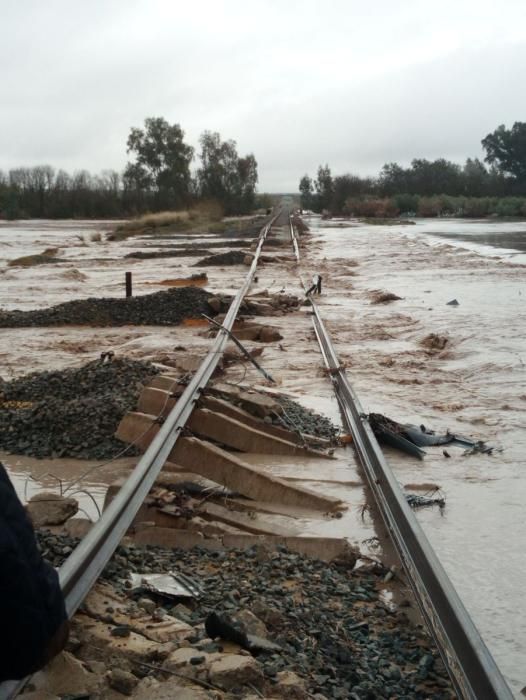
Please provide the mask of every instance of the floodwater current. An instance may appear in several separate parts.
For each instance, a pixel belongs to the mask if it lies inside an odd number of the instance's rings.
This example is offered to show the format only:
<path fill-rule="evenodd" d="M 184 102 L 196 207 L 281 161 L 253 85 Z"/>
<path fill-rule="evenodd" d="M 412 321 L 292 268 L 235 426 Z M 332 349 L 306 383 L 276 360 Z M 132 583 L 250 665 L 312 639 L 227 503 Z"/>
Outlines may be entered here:
<path fill-rule="evenodd" d="M 447 445 L 448 458 L 441 447 L 427 448 L 423 462 L 387 448 L 386 455 L 401 485 L 429 483 L 439 486 L 446 499 L 446 509 L 429 508 L 417 511 L 418 519 L 484 639 L 517 696 L 525 684 L 526 631 L 523 592 L 526 575 L 526 476 L 524 472 L 526 388 L 525 378 L 526 280 L 526 222 L 469 222 L 458 220 L 416 220 L 416 224 L 399 226 L 360 225 L 350 222 L 325 222 L 313 217 L 309 222 L 311 229 L 308 264 L 322 272 L 326 293 L 321 298 L 321 313 L 326 319 L 351 380 L 366 411 L 382 413 L 400 422 L 408 422 L 443 432 L 448 430 L 480 439 L 497 448 L 492 455 L 480 454 L 465 455 L 463 449 Z M 389 291 L 402 298 L 387 304 L 372 304 L 374 290 Z M 420 342 L 432 333 L 448 340 L 444 348 L 433 350 Z M 456 298 L 458 305 L 447 304 Z"/>

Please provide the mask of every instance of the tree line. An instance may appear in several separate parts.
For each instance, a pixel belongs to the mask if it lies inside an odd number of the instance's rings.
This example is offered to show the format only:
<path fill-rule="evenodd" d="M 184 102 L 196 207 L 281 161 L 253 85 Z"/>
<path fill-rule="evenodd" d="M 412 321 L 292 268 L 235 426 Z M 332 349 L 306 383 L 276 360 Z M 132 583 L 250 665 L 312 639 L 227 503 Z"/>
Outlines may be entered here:
<path fill-rule="evenodd" d="M 170 124 L 163 117 L 146 118 L 143 128 L 132 128 L 127 140 L 127 149 L 130 159 L 122 173 L 108 169 L 95 176 L 86 170 L 80 170 L 72 174 L 48 165 L 14 168 L 5 173 L 0 170 L 0 218 L 87 218 L 126 217 L 149 212 L 189 207 L 201 200 L 214 200 L 220 203 L 226 214 L 246 214 L 256 207 L 256 188 L 258 179 L 257 162 L 253 154 L 239 156 L 236 142 L 232 140 L 223 141 L 217 132 L 205 131 L 199 139 L 198 166 L 195 172 L 190 169 L 196 155 L 194 148 L 185 142 L 185 134 L 179 124 Z"/>
<path fill-rule="evenodd" d="M 333 215 L 392 216 L 402 213 L 413 213 L 425 216 L 435 216 L 443 214 L 456 214 L 466 216 L 508 215 L 513 216 L 526 215 L 526 123 L 516 122 L 510 130 L 502 125 L 483 139 L 482 144 L 485 154 L 484 162 L 477 158 L 468 158 L 463 166 L 442 158 L 434 160 L 414 159 L 408 168 L 395 163 L 386 163 L 376 177 L 362 177 L 351 174 L 333 176 L 329 165 L 320 165 L 315 180 L 304 174 L 299 183 L 302 207 L 318 212 L 327 212 Z"/>

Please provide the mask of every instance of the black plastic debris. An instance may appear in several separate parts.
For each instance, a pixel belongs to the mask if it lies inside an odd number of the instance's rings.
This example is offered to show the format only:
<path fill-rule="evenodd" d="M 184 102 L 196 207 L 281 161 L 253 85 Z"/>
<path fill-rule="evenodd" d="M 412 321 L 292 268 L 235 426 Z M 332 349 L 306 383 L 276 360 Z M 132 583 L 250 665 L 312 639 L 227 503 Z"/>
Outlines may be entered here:
<path fill-rule="evenodd" d="M 446 504 L 445 498 L 441 496 L 425 495 L 406 493 L 405 496 L 408 503 L 411 508 L 416 509 L 424 507 L 438 506 L 440 510 L 444 509 Z M 438 491 L 432 493 L 440 493 Z"/>
<path fill-rule="evenodd" d="M 257 635 L 247 634 L 246 630 L 242 624 L 233 620 L 227 613 L 217 613 L 214 611 L 208 615 L 205 621 L 205 629 L 208 636 L 212 639 L 220 638 L 226 641 L 230 641 L 238 645 L 254 654 L 265 651 L 280 651 L 281 647 L 271 641 Z"/>
<path fill-rule="evenodd" d="M 375 435 L 379 441 L 401 450 L 420 459 L 427 453 L 421 447 L 445 445 L 456 445 L 468 448 L 464 454 L 473 454 L 477 453 L 492 454 L 494 448 L 488 446 L 482 441 L 478 441 L 446 431 L 446 434 L 438 434 L 422 425 L 418 426 L 410 424 L 401 424 L 381 414 L 371 412 L 368 416 L 369 423 Z"/>

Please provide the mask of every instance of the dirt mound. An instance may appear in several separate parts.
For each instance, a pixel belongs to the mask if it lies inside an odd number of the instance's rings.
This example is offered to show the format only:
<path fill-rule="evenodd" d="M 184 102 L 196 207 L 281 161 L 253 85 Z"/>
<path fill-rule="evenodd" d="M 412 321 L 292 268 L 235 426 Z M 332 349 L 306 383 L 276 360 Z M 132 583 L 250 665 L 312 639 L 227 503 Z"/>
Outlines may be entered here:
<path fill-rule="evenodd" d="M 58 263 L 59 262 L 64 262 L 64 260 L 49 254 L 47 250 L 40 254 L 24 256 L 12 260 L 7 264 L 11 267 L 29 267 L 38 265 Z"/>
<path fill-rule="evenodd" d="M 60 326 L 65 325 L 112 326 L 133 325 L 178 325 L 185 319 L 212 313 L 207 301 L 211 294 L 197 287 L 183 287 L 130 298 L 92 298 L 67 302 L 49 308 L 26 311 L 19 310 L 7 311 L 0 311 L 0 327 Z"/>
<path fill-rule="evenodd" d="M 130 259 L 153 259 L 162 258 L 185 257 L 191 257 L 201 255 L 206 255 L 211 251 L 201 248 L 194 248 L 190 246 L 176 250 L 150 251 L 135 251 L 127 254 L 123 257 Z"/>
<path fill-rule="evenodd" d="M 124 414 L 134 408 L 143 385 L 159 371 L 152 364 L 124 359 L 116 359 L 110 362 L 93 361 L 79 368 L 30 374 L 2 384 L 0 391 L 0 447 L 10 452 L 38 457 L 71 457 L 91 459 L 108 459 L 123 449 L 122 443 L 114 438 L 115 431 Z"/>
<path fill-rule="evenodd" d="M 237 250 L 233 251 L 230 251 L 209 256 L 202 259 L 195 264 L 197 266 L 232 265 L 243 264 L 246 254 L 242 251 Z"/>
<path fill-rule="evenodd" d="M 84 273 L 75 268 L 71 269 L 65 270 L 59 274 L 60 278 L 73 281 L 86 281 L 87 277 Z"/>
<path fill-rule="evenodd" d="M 432 352 L 438 352 L 444 350 L 449 341 L 449 339 L 445 336 L 441 336 L 434 333 L 430 333 L 421 340 L 420 343 L 423 347 Z"/>
<path fill-rule="evenodd" d="M 391 302 L 402 298 L 393 293 L 381 290 L 374 290 L 370 295 L 371 300 L 371 304 L 382 304 Z"/>

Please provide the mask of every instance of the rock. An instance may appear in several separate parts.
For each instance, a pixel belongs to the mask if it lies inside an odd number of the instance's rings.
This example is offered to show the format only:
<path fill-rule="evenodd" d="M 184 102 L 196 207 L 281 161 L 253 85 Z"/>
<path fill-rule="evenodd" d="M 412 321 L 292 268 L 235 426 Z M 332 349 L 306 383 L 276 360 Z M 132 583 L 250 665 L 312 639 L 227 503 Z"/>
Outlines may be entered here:
<path fill-rule="evenodd" d="M 49 525 L 60 525 L 70 518 L 78 512 L 78 501 L 73 498 L 69 498 L 48 492 L 41 492 L 32 497 L 26 506 L 26 510 L 33 523 L 34 527 L 37 528 Z"/>
<path fill-rule="evenodd" d="M 220 313 L 222 309 L 222 305 L 221 300 L 219 297 L 210 297 L 208 300 L 208 304 L 215 313 Z"/>
<path fill-rule="evenodd" d="M 244 627 L 247 633 L 251 635 L 256 635 L 265 639 L 268 635 L 268 631 L 265 624 L 249 610 L 241 610 L 232 616 L 235 621 L 241 623 Z"/>
<path fill-rule="evenodd" d="M 459 304 L 458 300 L 456 298 L 448 302 L 447 303 L 446 305 L 454 306 L 458 306 Z"/>
<path fill-rule="evenodd" d="M 260 331 L 258 340 L 261 342 L 272 342 L 277 341 L 283 339 L 283 337 L 277 329 L 273 327 L 269 326 L 263 326 Z"/>
<path fill-rule="evenodd" d="M 252 609 L 258 618 L 271 628 L 278 629 L 282 627 L 285 623 L 286 619 L 282 612 L 280 612 L 277 608 L 266 605 L 260 600 L 258 600 L 253 603 Z"/>
<path fill-rule="evenodd" d="M 155 602 L 149 598 L 143 597 L 137 601 L 137 605 L 142 609 L 149 614 L 153 614 L 157 607 Z"/>
<path fill-rule="evenodd" d="M 125 695 L 130 696 L 138 683 L 138 679 L 131 673 L 119 668 L 114 668 L 109 672 L 108 681 L 110 687 Z"/>
<path fill-rule="evenodd" d="M 245 685 L 250 684 L 258 688 L 262 687 L 264 678 L 261 668 L 253 657 L 234 654 L 220 654 L 210 663 L 209 672 L 209 676 L 210 682 L 227 690 Z"/>
<path fill-rule="evenodd" d="M 65 523 L 64 528 L 67 535 L 73 538 L 77 538 L 82 539 L 87 533 L 91 528 L 94 523 L 86 518 L 72 518 Z"/>
<path fill-rule="evenodd" d="M 304 679 L 303 681 L 297 674 L 291 671 L 286 670 L 276 673 L 277 684 L 273 687 L 273 692 L 280 697 L 286 699 L 291 698 L 297 700 L 303 700 L 308 697 Z"/>

